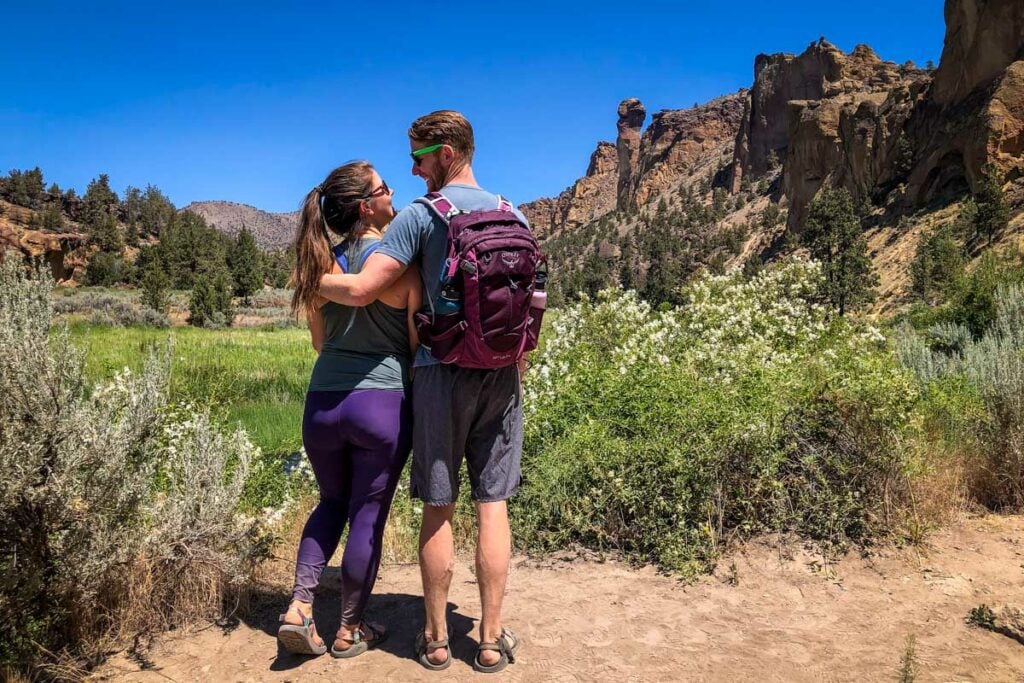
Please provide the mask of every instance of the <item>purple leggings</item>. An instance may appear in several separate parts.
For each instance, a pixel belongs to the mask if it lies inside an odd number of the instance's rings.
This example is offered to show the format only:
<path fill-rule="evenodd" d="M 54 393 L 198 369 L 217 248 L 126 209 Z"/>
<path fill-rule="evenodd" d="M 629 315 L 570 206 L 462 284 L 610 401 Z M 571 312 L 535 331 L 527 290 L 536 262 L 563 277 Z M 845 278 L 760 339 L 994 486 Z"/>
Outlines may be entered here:
<path fill-rule="evenodd" d="M 303 444 L 320 488 L 320 501 L 305 525 L 298 551 L 293 599 L 310 602 L 324 567 L 335 551 L 347 522 L 350 528 L 341 563 L 342 583 L 341 625 L 354 626 L 360 624 L 366 603 L 375 583 L 381 556 L 384 528 L 398 481 L 411 447 L 411 409 L 405 393 L 399 390 L 354 390 L 350 391 L 312 391 L 307 393 L 302 430 Z"/>

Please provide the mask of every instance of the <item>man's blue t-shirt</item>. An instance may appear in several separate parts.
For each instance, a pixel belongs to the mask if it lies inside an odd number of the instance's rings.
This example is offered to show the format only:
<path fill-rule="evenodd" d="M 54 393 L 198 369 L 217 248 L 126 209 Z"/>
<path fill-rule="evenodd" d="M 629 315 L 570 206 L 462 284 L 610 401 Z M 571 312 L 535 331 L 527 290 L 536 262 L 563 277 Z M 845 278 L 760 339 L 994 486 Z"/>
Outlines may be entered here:
<path fill-rule="evenodd" d="M 442 272 L 447 255 L 447 226 L 431 209 L 419 202 L 414 202 L 400 211 L 391 223 L 377 252 L 391 257 L 406 265 L 418 261 L 423 283 L 423 300 L 427 302 L 436 302 L 440 292 Z M 481 188 L 458 184 L 444 186 L 440 192 L 458 209 L 469 211 L 494 209 L 499 205 L 497 196 Z M 421 345 L 414 361 L 414 366 L 430 365 L 439 362 Z M 528 226 L 526 219 L 519 211 L 514 209 L 516 215 Z"/>

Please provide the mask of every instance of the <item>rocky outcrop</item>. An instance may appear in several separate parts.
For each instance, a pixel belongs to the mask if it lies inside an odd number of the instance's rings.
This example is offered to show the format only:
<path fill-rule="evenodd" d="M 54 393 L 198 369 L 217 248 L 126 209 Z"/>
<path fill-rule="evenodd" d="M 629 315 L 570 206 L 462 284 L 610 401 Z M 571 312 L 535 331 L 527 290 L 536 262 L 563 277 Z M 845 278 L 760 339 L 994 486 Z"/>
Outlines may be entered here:
<path fill-rule="evenodd" d="M 631 181 L 628 196 L 628 205 L 632 207 L 640 206 L 670 187 L 700 158 L 723 143 L 736 137 L 743 114 L 748 91 L 742 90 L 732 95 L 724 96 L 690 109 L 660 111 L 653 115 L 651 123 L 643 134 L 640 146 L 638 166 Z"/>
<path fill-rule="evenodd" d="M 646 117 L 646 110 L 643 104 L 636 98 L 630 98 L 621 102 L 618 108 L 617 137 L 616 144 L 618 156 L 617 208 L 622 209 L 628 207 L 630 203 L 634 177 L 639 165 L 642 126 Z"/>
<path fill-rule="evenodd" d="M 614 211 L 616 207 L 619 155 L 615 144 L 601 141 L 592 155 L 585 175 L 555 198 L 543 198 L 519 207 L 530 222 L 534 232 L 540 239 L 555 232 L 587 223 Z"/>
<path fill-rule="evenodd" d="M 887 92 L 905 82 L 909 72 L 915 75 L 921 73 L 880 59 L 869 46 L 859 45 L 848 55 L 824 39 L 819 39 L 798 56 L 789 54 L 757 55 L 754 67 L 754 82 L 736 140 L 731 185 L 732 192 L 738 192 L 744 176 L 757 178 L 770 169 L 773 157 L 781 162 L 786 160 L 790 148 L 792 115 L 790 102 L 815 102 L 851 94 Z"/>
<path fill-rule="evenodd" d="M 931 95 L 932 100 L 940 106 L 953 105 L 964 100 L 973 92 L 1002 77 L 1009 65 L 1024 58 L 1024 4 L 1018 0 L 947 0 L 945 7 L 946 35 L 942 54 Z"/>
<path fill-rule="evenodd" d="M 88 235 L 75 232 L 56 232 L 45 230 L 26 229 L 32 210 L 4 203 L 3 215 L 0 219 L 0 259 L 6 253 L 19 253 L 24 260 L 43 261 L 49 265 L 52 277 L 58 282 L 65 282 L 83 274 L 87 261 Z"/>
<path fill-rule="evenodd" d="M 911 143 L 904 138 L 906 124 L 926 91 L 929 81 L 926 75 L 918 73 L 888 91 L 864 91 L 847 93 L 815 101 L 792 101 L 787 112 L 787 136 L 789 140 L 783 176 L 783 192 L 789 201 L 789 224 L 794 227 L 802 225 L 806 207 L 823 185 L 847 188 L 856 201 L 877 198 L 879 188 L 890 189 L 901 180 L 898 176 L 906 171 L 900 157 Z"/>
<path fill-rule="evenodd" d="M 530 221 L 535 233 L 542 238 L 565 229 L 583 225 L 617 210 L 630 210 L 642 205 L 677 183 L 697 161 L 736 136 L 747 91 L 741 91 L 689 109 L 661 111 L 653 115 L 651 124 L 641 136 L 640 131 L 646 112 L 643 104 L 637 99 L 626 99 L 618 107 L 618 136 L 616 144 L 601 141 L 591 157 L 586 175 L 555 198 L 542 198 L 519 207 Z"/>
<path fill-rule="evenodd" d="M 1024 4 L 1018 0 L 946 0 L 947 31 L 942 57 L 928 96 L 919 106 L 908 126 L 917 153 L 916 162 L 907 182 L 907 202 L 917 207 L 943 195 L 955 195 L 967 189 L 976 190 L 990 163 L 1003 178 L 1024 175 Z"/>

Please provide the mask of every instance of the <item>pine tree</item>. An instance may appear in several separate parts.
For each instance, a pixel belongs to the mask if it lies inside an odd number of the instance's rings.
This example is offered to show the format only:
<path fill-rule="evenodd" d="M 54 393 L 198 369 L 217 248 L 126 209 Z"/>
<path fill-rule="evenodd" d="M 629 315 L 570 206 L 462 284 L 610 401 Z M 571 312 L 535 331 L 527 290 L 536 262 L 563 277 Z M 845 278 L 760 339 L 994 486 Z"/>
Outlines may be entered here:
<path fill-rule="evenodd" d="M 228 254 L 228 259 L 234 282 L 234 294 L 243 298 L 249 303 L 252 295 L 263 287 L 263 265 L 260 251 L 252 234 L 244 225 Z"/>
<path fill-rule="evenodd" d="M 985 176 L 976 196 L 977 208 L 976 224 L 978 234 L 984 234 L 990 245 L 997 234 L 1007 227 L 1009 216 L 1009 212 L 1004 200 L 998 171 L 991 164 L 985 167 Z"/>
<path fill-rule="evenodd" d="M 53 231 L 60 231 L 64 225 L 63 218 L 59 203 L 50 202 L 47 206 L 43 213 L 42 222 L 43 228 Z"/>
<path fill-rule="evenodd" d="M 829 302 L 841 315 L 873 300 L 878 279 L 867 252 L 867 242 L 862 232 L 862 228 L 854 210 L 852 198 L 847 190 L 824 188 L 811 203 L 801 239 L 814 258 L 822 263 L 826 280 L 825 294 Z"/>
<path fill-rule="evenodd" d="M 913 293 L 928 303 L 936 303 L 947 295 L 958 283 L 964 272 L 964 259 L 963 250 L 954 238 L 952 226 L 943 226 L 923 236 L 918 246 L 915 257 L 910 266 Z"/>
<path fill-rule="evenodd" d="M 97 223 L 91 226 L 90 231 L 91 239 L 103 252 L 118 253 L 121 251 L 124 245 L 120 230 L 113 216 L 109 215 L 105 215 L 99 219 Z"/>
<path fill-rule="evenodd" d="M 101 174 L 88 184 L 83 200 L 85 205 L 85 214 L 84 219 L 87 225 L 91 227 L 97 226 L 107 217 L 115 217 L 119 204 L 119 200 L 116 194 L 110 187 L 108 174 Z"/>
<path fill-rule="evenodd" d="M 142 303 L 147 306 L 159 312 L 164 312 L 168 306 L 170 279 L 157 261 L 150 261 L 144 268 L 142 280 Z"/>
<path fill-rule="evenodd" d="M 194 326 L 203 327 L 213 322 L 216 309 L 214 289 L 209 279 L 204 275 L 199 275 L 195 279 L 191 292 L 189 306 L 189 323 Z"/>
<path fill-rule="evenodd" d="M 222 269 L 215 277 L 213 281 L 213 303 L 216 310 L 223 318 L 224 325 L 230 326 L 233 318 L 233 302 L 232 298 L 233 288 L 232 278 L 226 269 Z"/>

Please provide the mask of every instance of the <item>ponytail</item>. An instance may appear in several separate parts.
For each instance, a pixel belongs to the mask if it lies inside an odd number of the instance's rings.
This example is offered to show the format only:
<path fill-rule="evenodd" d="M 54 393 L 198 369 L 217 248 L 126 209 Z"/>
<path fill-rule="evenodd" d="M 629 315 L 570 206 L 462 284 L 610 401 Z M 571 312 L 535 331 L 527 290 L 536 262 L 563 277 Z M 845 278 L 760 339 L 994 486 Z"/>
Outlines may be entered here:
<path fill-rule="evenodd" d="M 295 287 L 290 307 L 293 314 L 298 315 L 300 311 L 308 316 L 316 311 L 321 277 L 332 270 L 334 260 L 331 233 L 344 240 L 353 233 L 359 222 L 359 204 L 370 190 L 373 167 L 365 161 L 354 161 L 334 169 L 323 182 L 308 193 L 303 202 L 295 239 L 296 263 L 291 283 Z"/>

